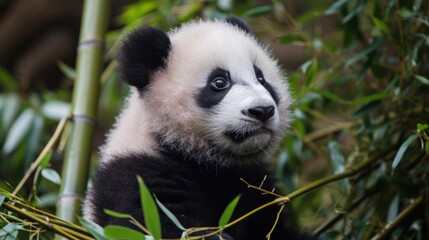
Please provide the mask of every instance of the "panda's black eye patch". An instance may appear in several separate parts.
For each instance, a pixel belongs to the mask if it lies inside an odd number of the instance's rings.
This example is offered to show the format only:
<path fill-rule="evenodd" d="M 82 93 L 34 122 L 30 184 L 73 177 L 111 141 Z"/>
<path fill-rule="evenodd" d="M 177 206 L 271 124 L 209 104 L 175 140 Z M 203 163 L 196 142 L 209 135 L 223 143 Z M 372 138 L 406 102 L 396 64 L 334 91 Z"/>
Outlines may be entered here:
<path fill-rule="evenodd" d="M 215 68 L 210 74 L 208 78 L 208 81 L 210 85 L 214 91 L 221 91 L 225 90 L 229 88 L 231 84 L 230 73 L 226 70 L 219 68 Z"/>
<path fill-rule="evenodd" d="M 266 83 L 265 79 L 262 72 L 258 67 L 254 66 L 255 72 L 258 82 L 259 82 L 263 85 L 267 84 Z"/>
<path fill-rule="evenodd" d="M 254 69 L 256 77 L 259 83 L 263 86 L 264 86 L 267 91 L 268 91 L 275 102 L 277 104 L 279 103 L 279 99 L 277 94 L 276 92 L 268 82 L 266 81 L 264 76 L 261 70 L 261 69 L 256 66 L 254 66 Z"/>
<path fill-rule="evenodd" d="M 210 72 L 207 78 L 207 83 L 204 87 L 200 89 L 199 93 L 196 96 L 196 100 L 199 106 L 205 108 L 210 108 L 218 104 L 224 98 L 231 88 L 232 83 L 229 71 L 225 70 L 221 68 L 216 68 Z"/>

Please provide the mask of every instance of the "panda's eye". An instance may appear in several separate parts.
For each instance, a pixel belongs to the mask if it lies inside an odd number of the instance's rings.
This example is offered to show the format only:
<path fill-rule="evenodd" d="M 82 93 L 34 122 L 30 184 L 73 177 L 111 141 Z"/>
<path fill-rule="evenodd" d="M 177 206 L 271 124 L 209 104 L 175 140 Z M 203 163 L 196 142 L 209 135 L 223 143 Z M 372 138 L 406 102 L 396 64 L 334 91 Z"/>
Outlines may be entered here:
<path fill-rule="evenodd" d="M 266 83 L 264 76 L 262 74 L 257 76 L 257 80 L 263 85 L 267 84 Z"/>
<path fill-rule="evenodd" d="M 262 72 L 258 67 L 254 66 L 255 73 L 258 81 L 261 85 L 265 86 L 266 84 L 266 82 Z"/>
<path fill-rule="evenodd" d="M 218 91 L 223 90 L 229 87 L 229 83 L 228 82 L 225 78 L 221 77 L 217 77 L 213 79 L 211 83 L 211 86 L 213 89 Z"/>

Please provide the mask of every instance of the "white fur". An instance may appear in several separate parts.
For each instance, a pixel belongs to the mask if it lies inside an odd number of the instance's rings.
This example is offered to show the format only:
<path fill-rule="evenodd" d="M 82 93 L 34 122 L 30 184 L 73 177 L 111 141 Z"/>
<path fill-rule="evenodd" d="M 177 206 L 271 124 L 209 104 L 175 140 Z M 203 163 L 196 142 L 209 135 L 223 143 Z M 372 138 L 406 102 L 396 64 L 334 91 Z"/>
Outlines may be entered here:
<path fill-rule="evenodd" d="M 289 108 L 291 100 L 287 84 L 277 63 L 266 49 L 258 44 L 254 37 L 227 23 L 220 21 L 194 21 L 174 30 L 169 33 L 172 46 L 166 69 L 154 73 L 153 80 L 145 91 L 144 98 L 140 97 L 136 91 L 132 92 L 127 104 L 102 149 L 102 161 L 109 161 L 111 155 L 133 152 L 141 152 L 149 154 L 156 154 L 156 143 L 153 137 L 154 133 L 163 135 L 165 143 L 175 143 L 177 149 L 196 154 L 199 161 L 209 161 L 221 164 L 240 163 L 267 156 L 283 135 L 291 119 Z M 214 68 L 222 68 L 230 71 L 233 86 L 220 104 L 209 110 L 197 106 L 195 95 L 206 84 L 208 75 Z M 253 67 L 255 65 L 259 67 L 279 98 L 279 103 L 272 118 L 264 124 L 243 115 L 240 110 L 258 106 L 276 105 L 274 101 L 266 89 L 258 83 Z M 239 144 L 235 144 L 222 133 L 227 129 L 246 130 L 256 130 L 260 133 Z M 233 154 L 230 156 L 219 156 L 215 154 L 216 150 L 226 150 Z M 271 135 L 264 129 L 268 129 L 275 134 Z M 216 149 L 208 142 L 215 143 Z"/>

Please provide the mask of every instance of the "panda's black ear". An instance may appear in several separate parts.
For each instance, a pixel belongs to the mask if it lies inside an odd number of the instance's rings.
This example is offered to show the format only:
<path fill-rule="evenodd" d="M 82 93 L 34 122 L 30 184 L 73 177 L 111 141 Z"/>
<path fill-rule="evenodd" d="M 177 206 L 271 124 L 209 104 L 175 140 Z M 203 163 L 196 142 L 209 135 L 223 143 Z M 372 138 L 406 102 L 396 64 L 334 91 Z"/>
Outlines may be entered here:
<path fill-rule="evenodd" d="M 235 26 L 242 30 L 246 33 L 252 35 L 253 35 L 253 33 L 252 31 L 246 23 L 237 17 L 235 16 L 230 16 L 225 19 L 226 22 Z"/>
<path fill-rule="evenodd" d="M 166 67 L 168 57 L 171 47 L 171 43 L 167 34 L 157 28 L 149 27 L 144 27 L 133 32 L 128 36 L 127 36 L 122 45 L 118 59 L 119 65 L 119 71 L 122 77 L 126 82 L 142 91 L 149 83 L 154 72 L 158 70 Z"/>

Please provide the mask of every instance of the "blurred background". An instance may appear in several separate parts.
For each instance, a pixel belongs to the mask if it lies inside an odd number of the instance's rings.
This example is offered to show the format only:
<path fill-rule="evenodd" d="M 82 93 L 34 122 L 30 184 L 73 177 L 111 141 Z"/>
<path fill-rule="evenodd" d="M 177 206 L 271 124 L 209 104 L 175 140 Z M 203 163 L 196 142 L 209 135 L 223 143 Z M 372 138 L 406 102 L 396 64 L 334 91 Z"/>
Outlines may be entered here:
<path fill-rule="evenodd" d="M 106 43 L 106 50 L 98 104 L 99 116 L 97 120 L 90 171 L 92 176 L 98 160 L 98 149 L 119 110 L 129 88 L 119 80 L 115 68 L 115 58 L 122 36 L 141 25 L 152 25 L 167 31 L 187 21 L 197 18 L 224 18 L 232 13 L 246 21 L 260 41 L 268 45 L 283 67 L 295 99 L 293 124 L 273 160 L 273 166 L 281 192 L 289 193 L 309 183 L 328 176 L 350 170 L 365 162 L 372 162 L 349 178 L 340 180 L 310 192 L 294 200 L 287 206 L 294 210 L 296 221 L 303 225 L 306 231 L 318 234 L 323 239 L 366 239 L 386 230 L 388 223 L 395 223 L 395 227 L 388 230 L 388 238 L 428 239 L 429 145 L 429 2 L 421 0 L 332 0 L 326 1 L 286 0 L 282 1 L 254 0 L 163 1 L 113 0 Z M 69 114 L 75 73 L 75 65 L 83 2 L 79 0 L 0 0 L 0 188 L 13 189 L 51 137 L 60 119 Z M 23 195 L 36 206 L 54 212 L 61 181 L 60 175 L 64 153 L 64 146 L 71 128 L 67 126 L 58 145 L 25 185 Z M 0 226 L 5 225 L 0 219 Z"/>

